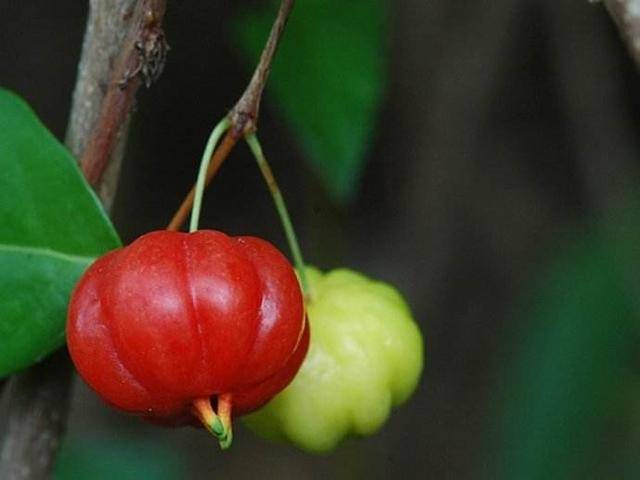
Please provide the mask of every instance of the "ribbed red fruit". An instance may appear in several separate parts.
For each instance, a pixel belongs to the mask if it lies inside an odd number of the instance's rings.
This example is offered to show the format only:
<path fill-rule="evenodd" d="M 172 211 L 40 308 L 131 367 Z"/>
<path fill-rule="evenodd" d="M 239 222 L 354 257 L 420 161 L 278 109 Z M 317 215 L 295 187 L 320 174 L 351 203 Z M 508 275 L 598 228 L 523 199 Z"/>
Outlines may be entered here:
<path fill-rule="evenodd" d="M 292 380 L 306 355 L 309 342 L 309 328 L 305 318 L 302 294 L 294 271 L 284 256 L 268 242 L 254 237 L 230 237 L 217 231 L 198 231 L 190 234 L 158 230 L 142 236 L 128 246 L 102 256 L 84 274 L 73 293 L 68 312 L 67 337 L 70 354 L 81 376 L 102 398 L 115 407 L 160 423 L 173 424 L 193 423 L 197 417 L 211 428 L 212 418 L 198 406 L 212 398 L 218 401 L 218 409 L 238 415 L 258 409 Z"/>

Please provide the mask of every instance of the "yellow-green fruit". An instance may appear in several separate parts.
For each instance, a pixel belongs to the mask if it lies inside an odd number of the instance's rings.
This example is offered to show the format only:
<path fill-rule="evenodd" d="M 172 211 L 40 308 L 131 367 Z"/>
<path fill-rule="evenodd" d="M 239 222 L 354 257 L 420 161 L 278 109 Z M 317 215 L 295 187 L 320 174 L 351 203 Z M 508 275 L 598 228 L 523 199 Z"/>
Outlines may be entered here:
<path fill-rule="evenodd" d="M 373 281 L 358 273 L 343 268 L 323 274 L 314 268 L 306 268 L 312 300 L 306 306 L 311 329 L 311 340 L 309 352 L 299 372 L 291 384 L 262 409 L 246 418 L 246 424 L 257 433 L 268 438 L 288 440 L 307 451 L 322 452 L 332 450 L 344 437 L 352 435 L 369 435 L 378 430 L 390 415 L 391 408 L 404 402 L 416 388 L 423 365 L 423 341 L 419 330 L 405 301 L 396 289 L 384 283 Z"/>

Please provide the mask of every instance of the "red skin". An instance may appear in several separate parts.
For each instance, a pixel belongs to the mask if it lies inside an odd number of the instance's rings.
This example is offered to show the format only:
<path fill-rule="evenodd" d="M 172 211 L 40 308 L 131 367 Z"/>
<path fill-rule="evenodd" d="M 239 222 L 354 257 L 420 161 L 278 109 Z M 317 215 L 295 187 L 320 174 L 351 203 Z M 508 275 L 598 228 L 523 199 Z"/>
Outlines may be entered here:
<path fill-rule="evenodd" d="M 147 233 L 128 246 L 109 253 L 97 260 L 85 273 L 73 292 L 68 313 L 67 338 L 70 354 L 81 376 L 107 403 L 161 424 L 193 423 L 192 402 L 197 399 L 232 393 L 233 415 L 241 415 L 259 408 L 280 391 L 293 379 L 306 355 L 309 343 L 309 327 L 305 318 L 302 294 L 295 273 L 286 258 L 268 242 L 254 237 L 229 237 L 217 231 L 200 231 L 189 234 L 165 231 Z"/>

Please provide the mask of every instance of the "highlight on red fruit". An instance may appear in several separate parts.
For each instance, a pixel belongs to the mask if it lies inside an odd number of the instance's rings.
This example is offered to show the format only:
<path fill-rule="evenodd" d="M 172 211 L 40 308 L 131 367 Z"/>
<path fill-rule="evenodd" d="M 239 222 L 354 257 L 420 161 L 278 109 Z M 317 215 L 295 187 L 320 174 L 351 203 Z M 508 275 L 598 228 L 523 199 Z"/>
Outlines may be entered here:
<path fill-rule="evenodd" d="M 167 425 L 202 424 L 218 438 L 224 449 L 232 440 L 231 418 L 259 409 L 292 380 L 305 357 L 309 344 L 309 330 L 298 280 L 288 260 L 270 243 L 255 237 L 230 237 L 218 231 L 202 230 L 191 233 L 157 231 L 143 235 L 128 246 L 111 252 L 100 258 L 86 271 L 73 292 L 68 310 L 67 343 L 73 361 L 82 378 L 110 405 L 153 422 Z"/>

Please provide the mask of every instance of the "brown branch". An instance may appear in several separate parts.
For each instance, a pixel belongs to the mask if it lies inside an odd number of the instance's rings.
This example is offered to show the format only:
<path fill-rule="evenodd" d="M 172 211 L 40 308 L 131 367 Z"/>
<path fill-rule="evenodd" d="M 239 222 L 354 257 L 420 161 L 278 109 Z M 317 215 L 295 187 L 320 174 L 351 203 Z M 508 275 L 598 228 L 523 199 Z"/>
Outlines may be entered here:
<path fill-rule="evenodd" d="M 121 126 L 126 120 L 133 106 L 137 90 L 143 82 L 148 86 L 161 73 L 167 48 L 161 27 L 161 23 L 165 12 L 165 2 L 161 0 L 143 0 L 138 2 L 133 13 L 132 24 L 122 50 L 108 81 L 107 90 L 98 121 L 89 140 L 80 162 L 83 173 L 92 186 L 98 185 L 115 147 L 117 136 Z"/>
<path fill-rule="evenodd" d="M 50 478 L 60 441 L 65 429 L 72 377 L 72 371 L 66 350 L 60 350 L 42 362 L 19 374 L 14 375 L 7 381 L 3 398 L 4 426 L 4 435 L 0 457 L 0 478 L 8 480 L 37 480 Z"/>
<path fill-rule="evenodd" d="M 154 57 L 154 47 L 161 38 L 160 22 L 165 10 L 165 0 L 112 0 L 92 0 L 79 68 L 67 134 L 66 144 L 77 157 L 84 150 L 82 158 L 83 171 L 92 176 L 93 182 L 103 201 L 111 201 L 117 184 L 118 165 L 124 152 L 128 115 L 132 107 L 136 90 L 143 80 L 147 84 L 160 73 L 164 51 Z M 40 363 L 10 378 L 4 388 L 2 411 L 5 417 L 2 447 L 0 451 L 0 478 L 4 480 L 31 479 L 50 479 L 61 437 L 65 430 L 73 371 L 66 350 L 62 349 Z M 109 178 L 100 179 L 110 161 Z M 104 85 L 108 85 L 106 94 L 102 94 Z M 115 63 L 111 61 L 122 51 Z"/>
<path fill-rule="evenodd" d="M 205 186 L 209 184 L 239 139 L 243 136 L 256 131 L 262 94 L 266 85 L 276 51 L 281 39 L 288 19 L 294 5 L 294 0 L 282 0 L 277 16 L 273 24 L 258 64 L 246 89 L 241 97 L 228 115 L 232 127 L 219 146 L 212 155 L 206 177 Z M 182 227 L 193 205 L 195 191 L 195 187 L 192 187 L 166 229 L 176 231 Z"/>
<path fill-rule="evenodd" d="M 636 65 L 640 66 L 640 0 L 604 0 L 604 4 L 617 25 L 619 30 Z"/>

